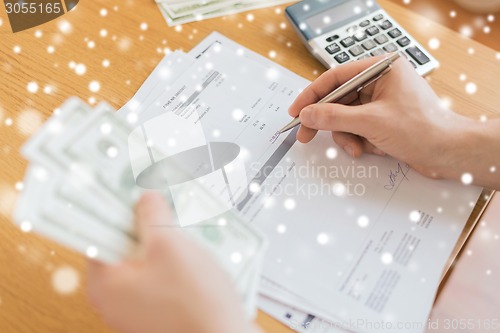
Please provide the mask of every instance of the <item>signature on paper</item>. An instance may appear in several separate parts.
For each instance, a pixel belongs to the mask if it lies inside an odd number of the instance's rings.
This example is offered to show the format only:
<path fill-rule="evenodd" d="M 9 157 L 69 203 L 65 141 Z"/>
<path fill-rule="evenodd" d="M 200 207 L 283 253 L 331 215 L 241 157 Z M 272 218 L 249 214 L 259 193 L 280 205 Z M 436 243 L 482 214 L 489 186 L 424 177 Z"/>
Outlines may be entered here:
<path fill-rule="evenodd" d="M 389 182 L 383 187 L 387 190 L 393 190 L 395 186 L 397 181 L 400 177 L 401 175 L 403 180 L 404 179 L 409 180 L 407 176 L 408 172 L 409 174 L 410 167 L 407 163 L 402 166 L 400 162 L 398 162 L 396 170 L 390 170 L 390 171 L 388 175 Z"/>

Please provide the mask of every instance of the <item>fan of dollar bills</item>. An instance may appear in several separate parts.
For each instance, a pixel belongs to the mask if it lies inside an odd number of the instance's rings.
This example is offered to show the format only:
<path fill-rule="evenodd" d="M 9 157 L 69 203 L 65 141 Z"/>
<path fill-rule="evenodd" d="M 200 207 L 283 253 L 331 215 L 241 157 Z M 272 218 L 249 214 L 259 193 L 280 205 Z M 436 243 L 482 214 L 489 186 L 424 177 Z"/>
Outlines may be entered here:
<path fill-rule="evenodd" d="M 291 0 L 241 0 L 237 1 L 233 0 L 206 0 L 200 1 L 186 0 L 156 0 L 157 3 L 165 19 L 170 26 L 192 22 L 236 13 L 265 7 L 270 7 L 289 2 Z"/>
<path fill-rule="evenodd" d="M 134 234 L 134 205 L 145 189 L 136 185 L 129 158 L 130 134 L 132 130 L 129 123 L 120 118 L 109 105 L 103 103 L 93 109 L 77 98 L 72 98 L 63 104 L 37 133 L 23 146 L 22 153 L 30 162 L 24 181 L 24 188 L 15 211 L 14 220 L 25 231 L 31 230 L 89 257 L 108 263 L 115 263 L 133 253 L 136 246 L 136 238 Z M 229 273 L 242 297 L 248 316 L 254 316 L 256 307 L 255 302 L 263 254 L 267 243 L 262 235 L 239 218 L 234 211 L 229 210 L 224 214 L 181 229 L 197 241 L 216 257 L 223 268 Z M 203 204 L 196 209 L 208 209 L 221 204 L 200 183 L 189 191 L 205 192 Z M 185 193 L 185 199 L 175 204 L 189 204 L 190 193 Z M 180 173 L 185 171 L 171 164 L 168 169 Z M 166 199 L 176 208 L 167 191 L 162 191 Z M 172 227 L 172 221 L 165 221 L 165 227 Z"/>

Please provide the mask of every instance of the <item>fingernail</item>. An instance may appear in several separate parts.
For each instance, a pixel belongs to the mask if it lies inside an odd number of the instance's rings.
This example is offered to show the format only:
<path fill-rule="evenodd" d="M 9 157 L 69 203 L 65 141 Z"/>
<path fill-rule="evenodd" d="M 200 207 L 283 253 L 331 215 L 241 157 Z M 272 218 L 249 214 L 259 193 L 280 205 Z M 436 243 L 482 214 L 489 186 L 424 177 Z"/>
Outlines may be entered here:
<path fill-rule="evenodd" d="M 345 152 L 352 157 L 354 157 L 354 151 L 352 147 L 350 146 L 345 146 L 344 149 Z"/>
<path fill-rule="evenodd" d="M 300 116 L 301 123 L 307 126 L 308 125 L 313 125 L 314 123 L 314 118 L 313 109 L 310 107 L 306 107 L 300 112 Z"/>
<path fill-rule="evenodd" d="M 377 148 L 374 148 L 373 151 L 374 154 L 381 156 L 385 156 L 386 154 L 385 152 Z"/>

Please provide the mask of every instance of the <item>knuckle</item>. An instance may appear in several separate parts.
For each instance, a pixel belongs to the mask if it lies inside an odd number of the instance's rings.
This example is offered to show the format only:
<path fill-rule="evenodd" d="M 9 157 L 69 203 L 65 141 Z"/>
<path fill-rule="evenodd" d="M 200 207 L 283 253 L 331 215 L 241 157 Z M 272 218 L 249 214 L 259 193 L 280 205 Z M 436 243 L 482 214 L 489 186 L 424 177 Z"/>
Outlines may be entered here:
<path fill-rule="evenodd" d="M 319 114 L 319 119 L 322 125 L 325 125 L 330 126 L 334 124 L 337 118 L 337 114 L 334 107 L 329 105 L 330 106 L 320 109 Z"/>

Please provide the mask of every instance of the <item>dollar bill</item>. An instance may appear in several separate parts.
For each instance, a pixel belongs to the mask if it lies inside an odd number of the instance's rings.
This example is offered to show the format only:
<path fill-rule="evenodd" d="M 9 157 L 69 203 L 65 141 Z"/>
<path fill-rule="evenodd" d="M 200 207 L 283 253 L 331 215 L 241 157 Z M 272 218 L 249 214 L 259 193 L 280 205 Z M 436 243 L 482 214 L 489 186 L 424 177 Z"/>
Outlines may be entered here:
<path fill-rule="evenodd" d="M 229 6 L 233 6 L 241 2 L 237 0 L 231 0 L 229 1 L 210 1 L 206 2 L 194 1 L 186 1 L 185 3 L 177 4 L 171 4 L 166 1 L 157 1 L 158 3 L 162 3 L 165 9 L 172 18 L 177 18 L 185 16 L 190 15 L 202 14 L 212 12 L 224 8 L 228 8 Z"/>
<path fill-rule="evenodd" d="M 24 181 L 26 190 L 21 195 L 14 213 L 14 220 L 25 230 L 30 229 L 76 251 L 85 255 L 92 252 L 92 256 L 109 263 L 117 262 L 121 258 L 127 255 L 127 249 L 135 247 L 133 241 L 119 231 L 108 227 L 87 216 L 74 205 L 72 201 L 59 196 L 56 191 L 63 179 L 56 174 L 39 165 L 32 165 L 28 168 Z"/>
<path fill-rule="evenodd" d="M 290 2 L 289 0 L 282 0 L 266 1 L 262 0 L 260 1 L 239 1 L 234 3 L 232 2 L 228 4 L 223 2 L 207 6 L 205 9 L 201 6 L 197 7 L 194 11 L 184 10 L 179 7 L 172 7 L 168 2 L 159 2 L 158 5 L 168 25 L 173 26 L 201 20 L 213 18 L 261 8 L 274 6 Z"/>
<path fill-rule="evenodd" d="M 31 163 L 26 173 L 23 189 L 15 211 L 14 219 L 24 230 L 30 229 L 78 252 L 104 262 L 115 263 L 134 253 L 137 243 L 134 227 L 134 205 L 146 189 L 137 186 L 132 171 L 128 153 L 131 129 L 129 123 L 117 116 L 109 105 L 101 104 L 93 110 L 77 99 L 69 99 L 29 141 L 22 150 L 23 154 Z M 263 253 L 266 247 L 266 240 L 260 233 L 242 220 L 236 211 L 231 210 L 197 224 L 182 228 L 183 232 L 204 247 L 212 254 L 233 279 L 235 286 L 241 295 L 249 316 L 255 313 L 255 294 Z M 192 204 L 192 191 L 197 191 L 197 198 L 203 198 L 203 204 L 195 209 L 212 209 L 214 205 L 220 204 L 213 194 L 201 185 L 194 182 L 192 188 L 181 195 L 179 202 L 174 203 L 188 210 Z M 179 223 L 166 222 L 152 227 L 180 228 Z M 170 170 L 181 174 L 186 171 L 170 164 Z M 168 188 L 158 190 L 170 201 Z"/>
<path fill-rule="evenodd" d="M 56 174 L 64 174 L 69 182 L 63 182 L 60 191 L 81 208 L 92 212 L 104 221 L 109 222 L 126 232 L 131 233 L 134 227 L 127 223 L 134 216 L 130 210 L 130 205 L 119 200 L 97 182 L 90 164 L 83 163 L 59 153 L 58 148 L 72 133 L 76 129 L 95 113 L 84 103 L 78 99 L 74 98 L 64 103 L 59 110 L 25 145 L 22 149 L 23 156 L 33 163 L 52 171 Z M 108 213 L 113 210 L 113 215 Z"/>

